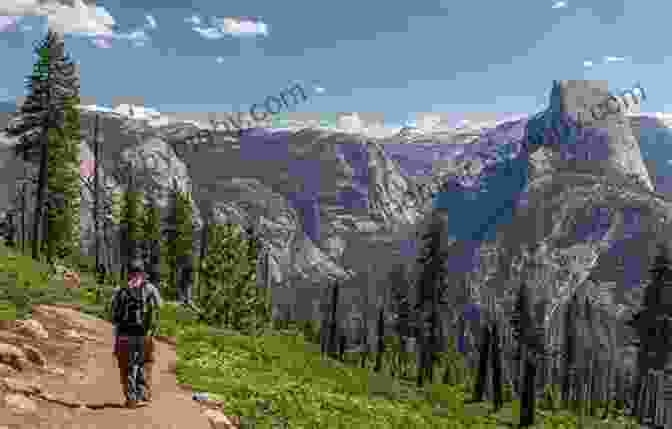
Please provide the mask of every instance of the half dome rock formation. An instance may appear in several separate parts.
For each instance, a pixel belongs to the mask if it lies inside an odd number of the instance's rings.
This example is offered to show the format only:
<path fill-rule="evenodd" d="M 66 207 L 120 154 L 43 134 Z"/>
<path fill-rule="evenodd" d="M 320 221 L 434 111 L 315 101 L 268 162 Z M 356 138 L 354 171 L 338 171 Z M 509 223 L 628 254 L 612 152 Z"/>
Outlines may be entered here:
<path fill-rule="evenodd" d="M 627 175 L 636 175 L 650 190 L 654 190 L 646 167 L 643 161 L 637 138 L 635 136 L 625 115 L 628 110 L 621 97 L 616 97 L 608 91 L 608 81 L 567 80 L 559 82 L 560 106 L 560 111 L 575 119 L 580 116 L 583 121 L 588 120 L 586 125 L 590 127 L 605 130 L 608 136 L 607 140 L 606 161 Z M 615 106 L 608 112 L 597 113 L 600 106 L 606 106 L 607 101 Z M 554 103 L 556 99 L 552 96 L 550 103 Z"/>

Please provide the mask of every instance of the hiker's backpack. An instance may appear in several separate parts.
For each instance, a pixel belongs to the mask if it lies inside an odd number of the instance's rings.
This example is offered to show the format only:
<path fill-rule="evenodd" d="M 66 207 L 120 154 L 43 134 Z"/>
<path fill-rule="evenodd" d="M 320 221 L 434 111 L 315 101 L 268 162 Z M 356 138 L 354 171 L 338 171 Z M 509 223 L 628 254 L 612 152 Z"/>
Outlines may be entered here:
<path fill-rule="evenodd" d="M 120 289 L 117 299 L 118 300 L 113 317 L 113 321 L 119 326 L 120 331 L 145 332 L 146 322 L 145 323 L 146 313 L 144 294 L 145 292 L 145 284 L 134 288 L 125 287 Z"/>

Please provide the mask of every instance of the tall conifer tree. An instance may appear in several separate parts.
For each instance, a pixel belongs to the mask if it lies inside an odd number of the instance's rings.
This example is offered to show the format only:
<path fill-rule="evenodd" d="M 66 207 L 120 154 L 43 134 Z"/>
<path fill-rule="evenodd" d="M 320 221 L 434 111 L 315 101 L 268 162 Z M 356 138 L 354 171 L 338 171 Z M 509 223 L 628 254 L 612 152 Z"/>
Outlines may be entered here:
<path fill-rule="evenodd" d="M 13 118 L 6 130 L 8 135 L 19 138 L 19 144 L 15 146 L 15 153 L 22 156 L 24 161 L 39 162 L 39 166 L 31 241 L 33 259 L 39 259 L 41 239 L 46 242 L 46 237 L 40 238 L 40 232 L 43 221 L 43 215 L 48 199 L 49 173 L 49 161 L 54 158 L 49 155 L 50 137 L 62 150 L 55 149 L 59 162 L 72 159 L 75 155 L 73 145 L 79 146 L 79 126 L 78 115 L 72 108 L 79 103 L 79 79 L 76 65 L 65 53 L 63 35 L 49 29 L 45 37 L 36 47 L 35 52 L 38 58 L 32 74 L 27 78 L 28 95 L 17 116 Z M 59 182 L 52 174 L 52 183 L 60 183 L 62 194 L 54 199 L 62 203 L 51 202 L 56 211 L 51 213 L 52 222 L 74 222 L 74 212 L 78 212 L 74 207 L 79 201 L 64 201 L 70 192 L 65 190 L 71 186 L 67 182 L 70 174 L 65 173 Z M 62 243 L 58 247 L 52 244 L 52 248 L 60 247 L 60 252 L 68 253 L 72 251 L 71 247 Z M 74 230 L 70 230 L 62 236 L 71 240 Z"/>

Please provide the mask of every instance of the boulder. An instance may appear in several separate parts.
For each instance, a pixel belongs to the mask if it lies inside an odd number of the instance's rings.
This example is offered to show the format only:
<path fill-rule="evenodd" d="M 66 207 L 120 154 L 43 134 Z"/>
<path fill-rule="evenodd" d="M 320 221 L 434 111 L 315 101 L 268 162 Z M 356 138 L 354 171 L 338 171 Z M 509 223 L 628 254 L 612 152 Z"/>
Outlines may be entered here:
<path fill-rule="evenodd" d="M 49 337 L 48 333 L 41 323 L 38 321 L 33 319 L 29 319 L 24 321 L 20 321 L 16 330 L 18 332 L 36 339 L 45 340 Z"/>
<path fill-rule="evenodd" d="M 212 429 L 237 429 L 241 426 L 238 418 L 225 416 L 222 412 L 210 409 L 209 409 L 204 412 L 204 414 L 208 419 L 210 423 Z"/>
<path fill-rule="evenodd" d="M 10 394 L 5 396 L 4 401 L 7 407 L 8 407 L 17 413 L 24 414 L 31 414 L 37 412 L 37 405 L 35 401 L 23 395 L 19 394 Z"/>
<path fill-rule="evenodd" d="M 63 280 L 64 278 L 64 283 L 66 288 L 71 289 L 75 288 L 76 289 L 80 287 L 80 278 L 79 273 L 73 271 L 69 271 L 65 273 L 64 272 Z"/>
<path fill-rule="evenodd" d="M 26 357 L 30 362 L 43 368 L 46 367 L 46 362 L 47 364 L 46 358 L 42 352 L 37 348 L 33 346 L 29 345 L 23 345 L 22 347 Z"/>
<path fill-rule="evenodd" d="M 14 369 L 19 371 L 23 370 L 26 366 L 28 362 L 27 358 L 24 352 L 19 348 L 13 345 L 4 343 L 0 343 L 0 363 L 4 364 Z"/>

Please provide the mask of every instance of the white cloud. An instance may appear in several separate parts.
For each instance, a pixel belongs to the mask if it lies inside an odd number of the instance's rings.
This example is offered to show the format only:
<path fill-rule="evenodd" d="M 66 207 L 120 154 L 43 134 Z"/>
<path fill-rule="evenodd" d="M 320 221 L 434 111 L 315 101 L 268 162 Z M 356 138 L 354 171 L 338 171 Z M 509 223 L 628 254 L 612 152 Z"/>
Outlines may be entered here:
<path fill-rule="evenodd" d="M 224 58 L 220 56 L 221 57 L 217 57 L 216 59 L 217 63 L 221 64 L 222 63 L 224 62 Z"/>
<path fill-rule="evenodd" d="M 15 16 L 46 16 L 48 12 L 47 6 L 42 4 L 37 0 L 4 0 L 0 6 L 0 13 L 4 15 Z"/>
<path fill-rule="evenodd" d="M 552 7 L 553 9 L 566 8 L 567 6 L 567 2 L 563 1 L 556 1 L 553 5 Z"/>
<path fill-rule="evenodd" d="M 95 47 L 103 49 L 107 49 L 112 47 L 111 38 L 112 37 L 104 36 L 99 36 L 92 40 L 92 42 Z"/>
<path fill-rule="evenodd" d="M 20 17 L 10 16 L 0 16 L 0 32 L 4 32 L 15 31 L 18 22 Z"/>
<path fill-rule="evenodd" d="M 117 39 L 121 39 L 144 42 L 149 40 L 149 35 L 148 37 L 144 30 L 137 30 L 130 33 L 116 33 L 113 37 Z"/>
<path fill-rule="evenodd" d="M 268 35 L 267 24 L 257 20 L 234 18 L 228 17 L 223 19 L 213 18 L 213 21 L 224 33 L 236 36 L 251 35 Z"/>
<path fill-rule="evenodd" d="M 188 23 L 190 23 L 196 26 L 200 25 L 201 24 L 201 20 L 198 16 L 194 15 L 193 15 L 190 17 L 185 19 L 184 21 Z"/>
<path fill-rule="evenodd" d="M 314 88 L 315 92 L 321 94 L 325 92 L 325 88 L 317 86 L 317 87 Z"/>
<path fill-rule="evenodd" d="M 112 48 L 112 40 L 127 40 L 132 42 L 134 47 L 139 47 L 144 46 L 150 39 L 144 30 L 138 30 L 128 33 L 115 33 L 108 35 L 100 35 L 95 37 L 95 40 L 92 41 L 93 45 L 99 48 Z"/>
<path fill-rule="evenodd" d="M 145 17 L 147 21 L 148 25 L 151 29 L 156 29 L 157 27 L 157 23 L 155 19 L 152 15 L 146 15 Z"/>
<path fill-rule="evenodd" d="M 268 28 L 266 24 L 258 20 L 245 18 L 230 18 L 232 17 L 221 18 L 213 17 L 211 20 L 211 27 L 206 27 L 200 26 L 200 19 L 198 20 L 199 24 L 195 24 L 192 29 L 197 32 L 203 37 L 209 39 L 220 39 L 227 35 L 236 36 L 234 37 L 268 35 Z M 184 21 L 195 23 L 194 19 Z"/>
<path fill-rule="evenodd" d="M 114 19 L 104 7 L 99 7 L 84 4 L 81 0 L 75 0 L 73 7 L 60 4 L 53 7 L 46 16 L 49 27 L 58 32 L 70 34 L 82 33 L 91 35 L 112 34 L 115 23 Z"/>
<path fill-rule="evenodd" d="M 66 4 L 65 0 L 0 0 L 0 14 L 9 15 L 17 22 L 21 15 L 30 16 L 43 16 L 47 18 L 47 27 L 58 32 L 78 36 L 93 37 L 92 43 L 99 48 L 110 48 L 112 39 L 133 41 L 135 46 L 142 46 L 150 39 L 142 29 L 128 33 L 118 33 L 113 30 L 115 26 L 115 20 L 104 7 L 86 4 L 81 0 L 69 0 Z M 146 18 L 151 28 L 156 28 L 156 21 L 150 14 Z M 3 22 L 9 21 L 0 19 L 0 31 L 3 26 Z M 22 30 L 27 31 L 31 28 L 27 26 Z"/>
<path fill-rule="evenodd" d="M 593 62 L 591 61 L 584 61 L 583 64 L 583 66 L 589 68 L 593 66 Z"/>
<path fill-rule="evenodd" d="M 224 33 L 223 35 L 217 28 L 204 28 L 196 26 L 191 28 L 200 34 L 204 38 L 213 40 L 214 39 L 220 39 L 224 37 Z"/>
<path fill-rule="evenodd" d="M 669 161 L 668 159 L 667 164 L 672 165 L 672 159 L 670 160 Z"/>
<path fill-rule="evenodd" d="M 608 56 L 604 57 L 604 59 L 605 62 L 621 62 L 625 60 L 625 58 L 623 57 Z"/>

